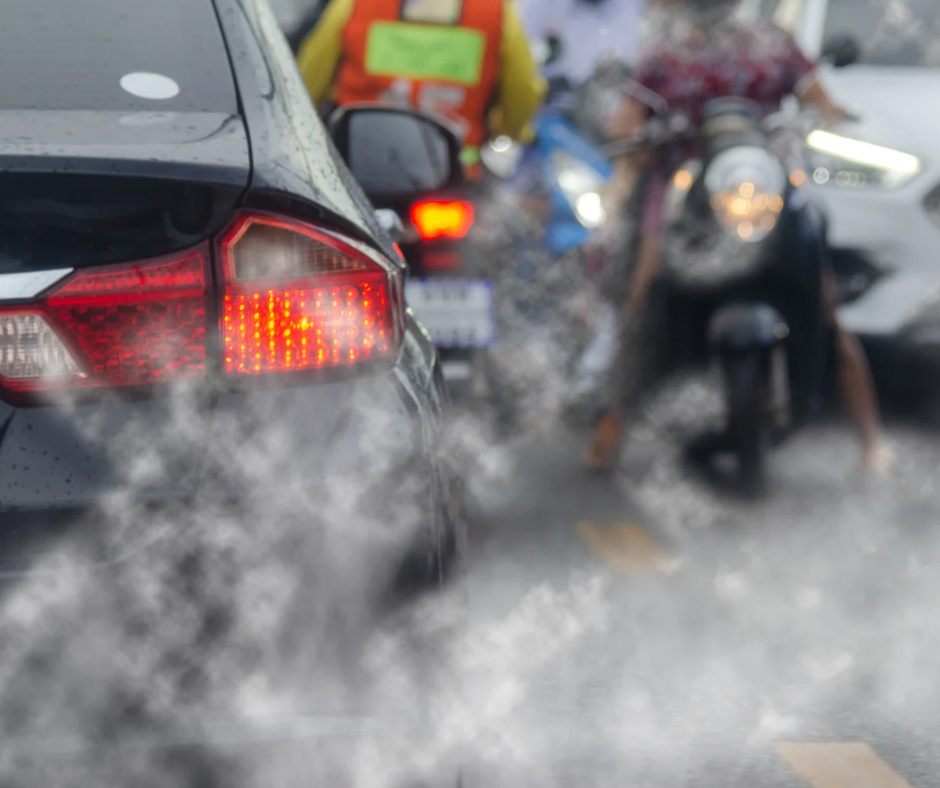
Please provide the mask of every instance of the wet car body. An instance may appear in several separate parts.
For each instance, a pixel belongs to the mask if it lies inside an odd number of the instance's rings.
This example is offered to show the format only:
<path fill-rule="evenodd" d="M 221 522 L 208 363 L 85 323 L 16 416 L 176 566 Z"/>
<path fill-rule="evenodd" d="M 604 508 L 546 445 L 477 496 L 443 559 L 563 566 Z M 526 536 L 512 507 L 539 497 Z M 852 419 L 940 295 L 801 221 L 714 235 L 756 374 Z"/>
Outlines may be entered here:
<path fill-rule="evenodd" d="M 266 650 L 278 638 L 302 665 L 313 652 L 339 672 L 317 669 L 329 690 L 354 684 L 358 699 L 317 702 L 296 689 L 297 718 L 351 718 L 342 746 L 371 726 L 364 681 L 347 676 L 374 619 L 398 599 L 397 592 L 444 588 L 458 561 L 463 524 L 457 476 L 443 453 L 445 391 L 437 352 L 397 292 L 405 265 L 338 156 L 307 95 L 287 44 L 266 0 L 180 0 L 169 5 L 97 0 L 80 8 L 48 1 L 19 0 L 0 38 L 5 79 L 0 79 L 0 343 L 7 377 L 0 376 L 0 574 L 3 608 L 61 585 L 64 577 L 91 578 L 99 603 L 127 607 L 128 623 L 115 616 L 116 642 L 91 634 L 91 613 L 72 612 L 74 638 L 64 649 L 50 648 L 39 624 L 26 634 L 36 661 L 70 660 L 86 646 L 103 651 L 101 676 L 59 665 L 55 682 L 91 685 L 123 672 L 108 660 L 132 648 L 133 632 L 145 632 L 146 653 L 164 660 L 142 670 L 154 677 L 184 659 L 223 700 L 234 695 L 242 674 L 208 667 L 226 651 L 223 633 L 210 655 L 206 632 L 229 632 L 243 612 L 247 629 L 270 626 L 253 648 Z M 346 320 L 386 319 L 384 354 L 363 343 L 349 347 L 349 363 L 235 376 L 227 324 L 240 297 L 222 283 L 242 277 L 233 239 L 225 262 L 226 239 L 264 226 L 284 242 L 243 265 L 273 266 L 279 256 L 316 267 L 325 259 L 327 283 L 365 264 L 388 312 L 347 309 Z M 70 726 L 73 701 L 55 724 L 3 721 L 9 758 L 66 742 L 65 755 L 93 752 L 87 768 L 101 767 L 97 712 Z M 247 608 L 236 603 L 239 584 L 267 560 L 273 577 L 290 578 L 282 613 L 249 614 L 259 592 L 249 591 Z M 25 666 L 7 684 L 5 705 L 44 709 L 53 702 L 32 684 Z M 23 357 L 42 361 L 64 353 L 78 359 L 48 379 L 17 377 Z M 165 715 L 184 719 L 197 694 L 182 678 L 172 680 L 179 699 Z M 215 759 L 202 751 L 177 784 L 202 784 Z M 239 749 L 244 727 L 227 712 L 225 741 Z M 164 589 L 150 614 L 133 614 L 155 582 Z M 161 635 L 176 619 L 200 622 L 190 635 Z M 123 706 L 100 688 L 104 715 L 123 719 Z M 260 291 L 274 299 L 281 280 L 271 274 Z M 81 609 L 78 579 L 62 599 Z M 181 355 L 150 376 L 170 347 Z M 64 292 L 85 305 L 58 311 Z M 160 288 L 178 274 L 183 285 L 164 296 Z M 127 721 L 115 731 L 134 739 L 137 729 Z M 320 291 L 293 284 L 293 298 Z M 346 284 L 324 285 L 335 300 Z M 111 335 L 121 344 L 121 354 L 105 347 Z M 307 251 L 291 258 L 289 239 Z"/>
<path fill-rule="evenodd" d="M 163 258 L 202 248 L 206 258 L 216 258 L 219 238 L 238 214 L 277 217 L 338 234 L 397 266 L 401 260 L 373 217 L 372 209 L 339 160 L 304 91 L 285 39 L 265 1 L 202 0 L 166 9 L 189 32 L 184 46 L 215 49 L 208 68 L 199 55 L 184 63 L 165 61 L 182 90 L 166 101 L 137 96 L 113 82 L 77 81 L 67 94 L 27 75 L 0 108 L 0 195 L 5 217 L 0 226 L 0 311 L 22 309 L 92 267 Z M 381 510 L 383 493 L 398 491 L 408 479 L 419 489 L 404 553 L 387 557 L 389 570 L 402 558 L 436 584 L 457 543 L 460 521 L 453 475 L 440 454 L 444 393 L 437 355 L 421 328 L 406 314 L 396 357 L 355 368 L 314 371 L 242 382 L 224 379 L 210 296 L 204 371 L 182 385 L 107 387 L 27 396 L 6 385 L 0 408 L 0 504 L 5 522 L 28 542 L 35 534 L 22 526 L 26 516 L 40 528 L 48 511 L 80 512 L 120 495 L 137 502 L 190 508 L 205 500 L 240 502 L 263 490 L 276 518 L 299 488 L 312 500 L 337 480 Z M 49 9 L 21 4 L 26 37 L 37 31 Z M 133 19 L 145 6 L 124 13 L 114 36 L 141 28 Z M 96 2 L 86 13 L 113 11 L 114 3 Z M 13 539 L 5 559 L 13 571 L 18 542 Z M 114 70 L 131 50 L 122 45 L 115 54 Z M 304 511 L 314 519 L 320 514 L 314 502 Z M 187 79 L 202 83 L 191 91 Z"/>

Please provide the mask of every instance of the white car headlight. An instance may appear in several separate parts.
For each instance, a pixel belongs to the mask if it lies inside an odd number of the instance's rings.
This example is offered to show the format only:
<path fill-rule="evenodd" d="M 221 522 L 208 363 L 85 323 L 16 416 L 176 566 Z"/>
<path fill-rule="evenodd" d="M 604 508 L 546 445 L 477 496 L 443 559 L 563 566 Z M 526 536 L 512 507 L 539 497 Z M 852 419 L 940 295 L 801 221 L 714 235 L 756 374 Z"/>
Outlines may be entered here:
<path fill-rule="evenodd" d="M 603 208 L 600 191 L 604 183 L 604 177 L 589 165 L 560 150 L 553 151 L 552 160 L 558 185 L 581 224 L 586 228 L 595 229 L 601 226 L 607 218 Z"/>
<path fill-rule="evenodd" d="M 904 152 L 821 130 L 816 130 L 807 135 L 806 146 L 813 179 L 818 185 L 834 184 L 841 187 L 864 186 L 874 186 L 889 189 L 898 188 L 919 174 L 922 165 L 917 157 Z"/>
<path fill-rule="evenodd" d="M 720 224 L 744 241 L 753 243 L 763 240 L 775 227 L 784 205 L 784 196 L 787 180 L 786 172 L 776 157 L 763 148 L 749 146 L 733 147 L 717 155 L 711 162 L 705 175 L 705 183 L 710 199 L 711 206 Z"/>

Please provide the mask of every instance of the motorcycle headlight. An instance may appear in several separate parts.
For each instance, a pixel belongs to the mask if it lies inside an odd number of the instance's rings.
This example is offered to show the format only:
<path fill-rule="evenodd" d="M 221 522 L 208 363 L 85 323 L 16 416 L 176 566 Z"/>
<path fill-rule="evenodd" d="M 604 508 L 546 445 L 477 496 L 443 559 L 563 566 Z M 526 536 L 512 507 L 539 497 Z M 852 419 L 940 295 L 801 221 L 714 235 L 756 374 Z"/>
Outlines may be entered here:
<path fill-rule="evenodd" d="M 775 227 L 783 208 L 787 176 L 778 159 L 769 152 L 759 147 L 743 146 L 729 149 L 717 155 L 712 161 L 705 176 L 705 183 L 710 199 L 710 204 L 719 223 L 741 240 L 752 243 L 762 241 Z"/>
<path fill-rule="evenodd" d="M 834 184 L 841 187 L 870 186 L 887 189 L 897 188 L 908 182 L 921 171 L 921 162 L 916 156 L 896 150 L 821 130 L 810 132 L 806 140 L 806 148 L 813 179 L 818 185 Z"/>
<path fill-rule="evenodd" d="M 562 151 L 555 151 L 552 157 L 557 183 L 580 223 L 588 229 L 596 229 L 604 223 L 606 216 L 600 195 L 600 191 L 604 183 L 603 176 L 587 164 Z"/>

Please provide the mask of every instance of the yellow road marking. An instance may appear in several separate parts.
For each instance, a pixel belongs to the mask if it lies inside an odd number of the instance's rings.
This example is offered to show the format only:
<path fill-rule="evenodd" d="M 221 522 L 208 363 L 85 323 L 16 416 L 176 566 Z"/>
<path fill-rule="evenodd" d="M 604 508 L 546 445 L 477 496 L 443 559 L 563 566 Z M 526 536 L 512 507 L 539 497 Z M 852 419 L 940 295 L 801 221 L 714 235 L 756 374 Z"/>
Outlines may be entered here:
<path fill-rule="evenodd" d="M 629 573 L 659 571 L 673 571 L 679 563 L 641 526 L 630 523 L 598 523 L 582 521 L 577 524 L 577 531 L 587 545 L 607 566 L 618 572 Z"/>
<path fill-rule="evenodd" d="M 813 788 L 913 788 L 910 784 L 890 768 L 869 745 L 862 743 L 781 743 L 776 744 L 776 750 L 782 759 Z"/>

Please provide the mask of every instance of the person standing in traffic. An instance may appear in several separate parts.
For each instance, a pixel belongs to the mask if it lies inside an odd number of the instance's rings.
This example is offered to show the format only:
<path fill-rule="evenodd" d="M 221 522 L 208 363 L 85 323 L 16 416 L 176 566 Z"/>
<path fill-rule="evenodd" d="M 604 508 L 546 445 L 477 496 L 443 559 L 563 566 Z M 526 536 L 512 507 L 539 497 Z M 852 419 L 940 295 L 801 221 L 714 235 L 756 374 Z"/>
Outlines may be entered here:
<path fill-rule="evenodd" d="M 545 91 L 520 20 L 511 0 L 331 0 L 319 23 L 299 47 L 298 63 L 311 97 L 318 106 L 329 103 L 340 106 L 358 102 L 385 101 L 406 105 L 442 116 L 454 123 L 462 137 L 465 165 L 472 166 L 478 161 L 480 148 L 490 136 L 502 135 L 525 140 L 529 122 L 540 106 Z"/>

